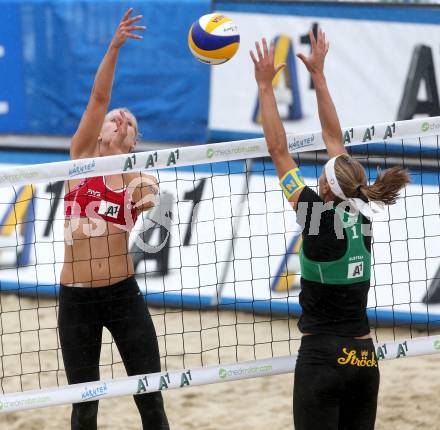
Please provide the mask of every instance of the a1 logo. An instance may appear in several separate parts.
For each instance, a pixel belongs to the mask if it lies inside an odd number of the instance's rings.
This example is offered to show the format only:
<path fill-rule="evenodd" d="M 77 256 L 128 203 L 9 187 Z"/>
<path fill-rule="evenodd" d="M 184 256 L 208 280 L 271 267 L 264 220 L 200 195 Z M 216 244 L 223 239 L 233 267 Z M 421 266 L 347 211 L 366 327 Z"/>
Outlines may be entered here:
<path fill-rule="evenodd" d="M 99 209 L 98 210 L 98 214 L 116 219 L 120 210 L 120 205 L 109 202 L 102 200 L 100 203 Z"/>
<path fill-rule="evenodd" d="M 351 263 L 348 266 L 348 271 L 347 278 L 349 279 L 354 278 L 358 278 L 363 276 L 364 268 L 364 264 L 361 260 L 361 262 L 357 262 Z"/>

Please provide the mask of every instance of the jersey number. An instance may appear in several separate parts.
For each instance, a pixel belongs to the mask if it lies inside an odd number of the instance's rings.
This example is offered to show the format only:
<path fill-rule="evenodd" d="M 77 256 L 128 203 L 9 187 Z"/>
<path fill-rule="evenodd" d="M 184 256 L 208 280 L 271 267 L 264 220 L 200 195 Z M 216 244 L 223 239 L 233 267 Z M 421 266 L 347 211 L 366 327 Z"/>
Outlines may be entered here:
<path fill-rule="evenodd" d="M 356 229 L 356 225 L 355 225 L 351 227 L 353 234 L 353 239 L 358 239 L 359 236 L 358 235 Z"/>

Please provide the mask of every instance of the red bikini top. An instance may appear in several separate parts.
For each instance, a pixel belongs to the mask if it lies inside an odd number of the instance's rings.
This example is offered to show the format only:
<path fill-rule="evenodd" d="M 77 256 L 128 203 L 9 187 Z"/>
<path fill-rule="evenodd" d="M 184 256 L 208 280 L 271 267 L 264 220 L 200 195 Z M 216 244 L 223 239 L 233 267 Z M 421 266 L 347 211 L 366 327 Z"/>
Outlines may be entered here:
<path fill-rule="evenodd" d="M 99 218 L 105 221 L 120 225 L 127 226 L 127 222 L 132 223 L 131 228 L 135 224 L 138 216 L 138 212 L 134 207 L 134 203 L 131 199 L 126 189 L 119 192 L 110 189 L 105 185 L 103 176 L 98 176 L 84 179 L 67 193 L 64 198 L 64 211 L 66 218 L 77 217 Z"/>

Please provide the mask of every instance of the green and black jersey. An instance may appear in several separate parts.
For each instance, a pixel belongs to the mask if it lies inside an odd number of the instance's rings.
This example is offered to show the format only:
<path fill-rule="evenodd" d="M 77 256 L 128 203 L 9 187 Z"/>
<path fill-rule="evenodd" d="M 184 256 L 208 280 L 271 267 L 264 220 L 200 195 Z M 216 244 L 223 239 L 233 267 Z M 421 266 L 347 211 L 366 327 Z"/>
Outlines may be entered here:
<path fill-rule="evenodd" d="M 298 326 L 303 333 L 324 334 L 331 334 L 343 336 L 362 336 L 370 332 L 366 311 L 370 282 L 371 260 L 371 222 L 361 214 L 354 217 L 337 207 L 323 207 L 324 203 L 316 193 L 306 186 L 301 193 L 297 208 L 297 221 L 303 228 L 303 242 L 300 254 L 301 272 L 301 292 L 299 298 L 302 309 L 302 313 Z"/>

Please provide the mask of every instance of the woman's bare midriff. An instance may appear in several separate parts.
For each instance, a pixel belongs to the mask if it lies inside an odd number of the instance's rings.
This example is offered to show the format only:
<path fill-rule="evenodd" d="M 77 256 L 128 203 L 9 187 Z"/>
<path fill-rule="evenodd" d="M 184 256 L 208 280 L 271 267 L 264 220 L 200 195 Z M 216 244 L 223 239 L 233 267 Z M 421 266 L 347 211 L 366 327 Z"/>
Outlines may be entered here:
<path fill-rule="evenodd" d="M 66 219 L 64 224 L 65 232 L 65 241 L 64 264 L 61 272 L 60 283 L 67 286 L 78 287 L 105 287 L 126 279 L 134 274 L 134 266 L 128 250 L 129 233 L 124 228 L 105 221 L 100 218 L 99 222 L 100 226 L 106 225 L 104 229 L 98 230 L 96 220 L 91 220 L 86 217 L 76 219 Z M 104 177 L 107 184 L 112 190 L 121 190 L 125 185 L 125 180 L 128 184 L 134 175 L 124 174 L 126 175 L 112 175 Z M 64 185 L 66 193 L 82 181 L 80 180 L 70 180 Z"/>
<path fill-rule="evenodd" d="M 71 232 L 71 240 L 65 242 L 65 250 L 64 263 L 60 279 L 62 285 L 77 287 L 104 287 L 121 281 L 134 274 L 134 266 L 128 250 L 128 241 L 129 233 L 110 223 L 106 223 L 105 232 L 95 238 L 89 226 L 95 226 L 87 217 L 72 221 L 66 218 L 65 225 L 66 232 Z"/>

